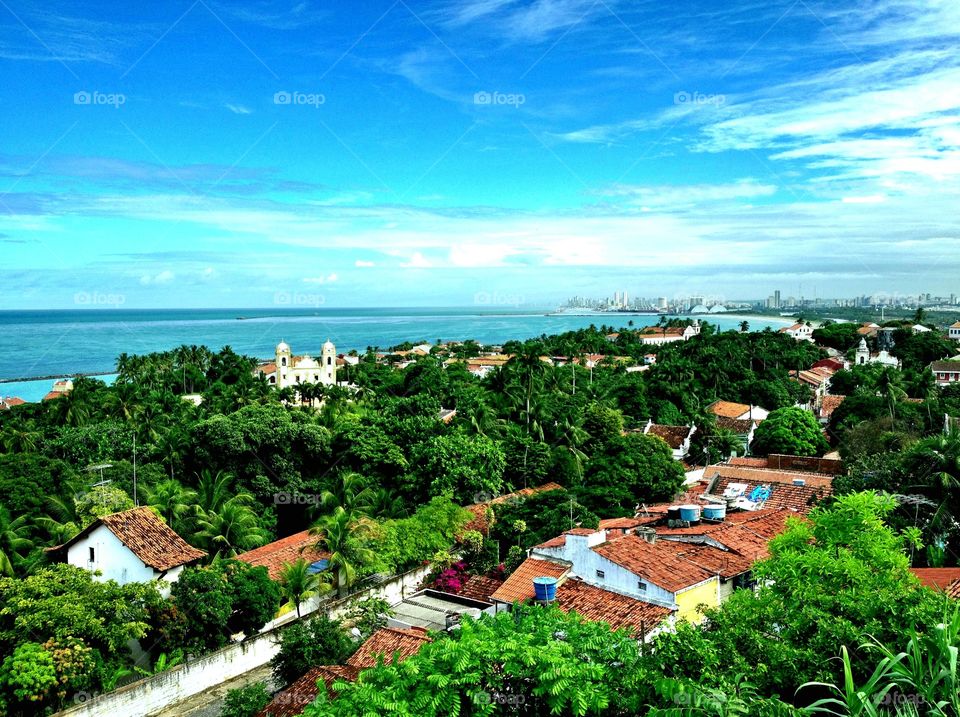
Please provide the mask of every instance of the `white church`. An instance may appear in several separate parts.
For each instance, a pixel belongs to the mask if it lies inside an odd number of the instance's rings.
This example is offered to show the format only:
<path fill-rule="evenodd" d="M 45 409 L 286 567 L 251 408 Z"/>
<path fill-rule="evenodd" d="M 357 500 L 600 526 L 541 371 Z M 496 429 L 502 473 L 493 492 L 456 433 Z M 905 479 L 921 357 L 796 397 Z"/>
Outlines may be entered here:
<path fill-rule="evenodd" d="M 328 339 L 322 346 L 319 360 L 309 356 L 293 356 L 290 346 L 282 340 L 275 348 L 275 363 L 262 366 L 260 370 L 270 384 L 280 388 L 306 383 L 333 385 L 337 384 L 337 361 L 336 346 Z"/>

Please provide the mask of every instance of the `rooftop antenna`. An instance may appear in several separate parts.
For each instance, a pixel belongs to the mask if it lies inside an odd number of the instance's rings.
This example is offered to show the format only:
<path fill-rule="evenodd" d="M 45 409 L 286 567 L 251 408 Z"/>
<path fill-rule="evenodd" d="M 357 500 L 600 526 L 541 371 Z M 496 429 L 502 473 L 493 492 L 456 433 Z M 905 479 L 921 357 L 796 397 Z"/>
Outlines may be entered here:
<path fill-rule="evenodd" d="M 136 441 L 136 430 L 134 430 L 133 437 L 133 496 L 136 507 L 139 507 L 139 503 L 137 489 L 137 479 L 136 470 L 137 464 Z"/>
<path fill-rule="evenodd" d="M 103 473 L 104 469 L 110 468 L 114 465 L 107 463 L 88 466 L 86 469 L 87 472 L 92 472 L 99 471 L 100 478 L 99 482 L 95 483 L 90 487 L 100 487 L 108 484 L 112 482 L 110 479 L 105 479 Z"/>

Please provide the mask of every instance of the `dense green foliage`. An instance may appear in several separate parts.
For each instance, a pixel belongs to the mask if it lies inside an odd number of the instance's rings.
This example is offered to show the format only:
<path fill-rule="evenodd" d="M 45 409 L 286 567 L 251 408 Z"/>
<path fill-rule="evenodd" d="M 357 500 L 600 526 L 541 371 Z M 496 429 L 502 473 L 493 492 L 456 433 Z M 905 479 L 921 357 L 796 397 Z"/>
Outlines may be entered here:
<path fill-rule="evenodd" d="M 264 683 L 259 682 L 228 691 L 221 709 L 220 717 L 254 717 L 270 702 L 270 694 Z"/>
<path fill-rule="evenodd" d="M 270 663 L 274 678 L 278 684 L 290 684 L 308 671 L 312 666 L 340 663 L 351 655 L 356 647 L 337 622 L 331 620 L 325 615 L 318 615 L 295 623 L 283 629 L 280 635 L 280 650 Z"/>

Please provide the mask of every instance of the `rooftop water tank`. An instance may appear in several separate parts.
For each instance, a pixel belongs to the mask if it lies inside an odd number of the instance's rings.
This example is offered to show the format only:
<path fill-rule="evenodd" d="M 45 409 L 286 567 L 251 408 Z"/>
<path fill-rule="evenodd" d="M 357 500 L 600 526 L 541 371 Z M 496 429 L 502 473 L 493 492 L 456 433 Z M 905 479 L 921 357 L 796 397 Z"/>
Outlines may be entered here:
<path fill-rule="evenodd" d="M 680 518 L 686 521 L 695 522 L 700 520 L 700 506 L 693 504 L 688 504 L 680 506 Z"/>
<path fill-rule="evenodd" d="M 555 600 L 556 596 L 557 579 L 553 577 L 535 577 L 533 581 L 535 595 L 535 599 L 540 602 L 551 602 Z"/>
<path fill-rule="evenodd" d="M 726 504 L 721 505 L 708 505 L 703 507 L 703 517 L 707 520 L 716 520 L 720 521 L 724 520 L 726 513 Z"/>
<path fill-rule="evenodd" d="M 679 520 L 681 516 L 680 515 L 680 506 L 675 505 L 673 506 L 669 506 L 667 512 L 667 516 L 668 520 Z"/>

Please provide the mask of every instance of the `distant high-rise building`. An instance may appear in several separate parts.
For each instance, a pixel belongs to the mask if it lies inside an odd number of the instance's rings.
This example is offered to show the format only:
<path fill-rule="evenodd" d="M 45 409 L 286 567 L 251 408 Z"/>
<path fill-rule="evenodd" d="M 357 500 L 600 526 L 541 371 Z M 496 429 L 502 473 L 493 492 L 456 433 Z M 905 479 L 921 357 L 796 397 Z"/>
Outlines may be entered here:
<path fill-rule="evenodd" d="M 662 310 L 666 310 L 668 305 L 666 297 L 658 297 L 657 302 L 658 309 Z"/>
<path fill-rule="evenodd" d="M 775 290 L 774 295 L 774 308 L 780 309 L 782 305 L 781 302 L 781 294 L 780 290 Z"/>

